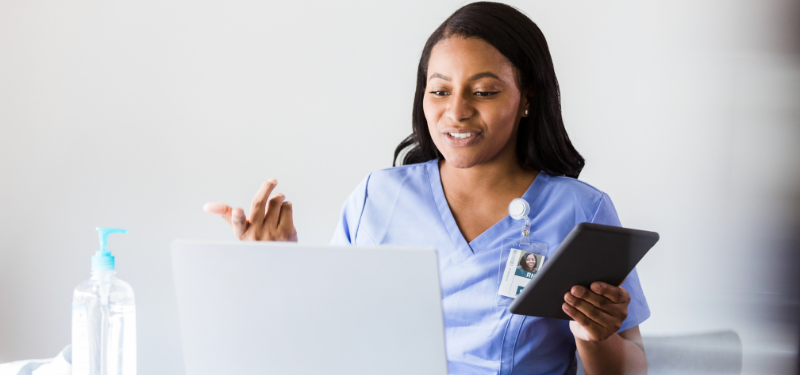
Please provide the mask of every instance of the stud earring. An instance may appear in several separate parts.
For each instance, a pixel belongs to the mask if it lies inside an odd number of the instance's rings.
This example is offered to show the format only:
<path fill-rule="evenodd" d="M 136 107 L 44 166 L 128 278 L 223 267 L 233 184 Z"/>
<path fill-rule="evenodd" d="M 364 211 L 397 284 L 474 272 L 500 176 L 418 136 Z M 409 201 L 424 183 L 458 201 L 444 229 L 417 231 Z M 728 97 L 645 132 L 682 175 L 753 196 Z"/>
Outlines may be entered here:
<path fill-rule="evenodd" d="M 525 110 L 524 111 L 524 115 L 527 116 L 529 112 L 527 109 Z"/>

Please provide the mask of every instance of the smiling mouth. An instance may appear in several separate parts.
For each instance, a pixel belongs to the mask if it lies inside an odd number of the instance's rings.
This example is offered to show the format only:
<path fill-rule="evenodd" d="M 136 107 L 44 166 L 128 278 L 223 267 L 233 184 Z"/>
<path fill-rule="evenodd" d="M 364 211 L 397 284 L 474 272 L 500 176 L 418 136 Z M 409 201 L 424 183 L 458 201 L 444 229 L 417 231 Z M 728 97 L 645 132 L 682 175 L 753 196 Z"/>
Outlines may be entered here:
<path fill-rule="evenodd" d="M 444 131 L 440 134 L 445 138 L 447 144 L 453 147 L 468 147 L 473 145 L 481 139 L 482 133 L 481 131 L 471 130 L 469 131 L 455 131 L 457 132 Z"/>
<path fill-rule="evenodd" d="M 473 133 L 446 133 L 449 135 L 454 138 L 459 139 L 465 139 L 469 138 L 473 136 Z"/>

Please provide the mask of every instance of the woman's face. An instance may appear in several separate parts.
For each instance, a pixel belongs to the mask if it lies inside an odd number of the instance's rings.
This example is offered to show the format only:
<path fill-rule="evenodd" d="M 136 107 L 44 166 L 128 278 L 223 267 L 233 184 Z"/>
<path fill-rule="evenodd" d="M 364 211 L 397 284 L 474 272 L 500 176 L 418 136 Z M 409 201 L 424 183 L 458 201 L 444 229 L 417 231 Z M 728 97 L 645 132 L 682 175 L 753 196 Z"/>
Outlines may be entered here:
<path fill-rule="evenodd" d="M 527 104 L 516 84 L 515 68 L 511 62 L 491 45 L 482 39 L 472 38 L 467 39 L 455 36 L 441 41 L 433 47 L 428 65 L 426 92 L 423 101 L 423 108 L 433 142 L 449 164 L 459 168 L 467 168 L 493 160 L 502 154 L 514 155 L 517 128 Z"/>
<path fill-rule="evenodd" d="M 536 260 L 535 256 L 531 255 L 528 255 L 526 259 L 526 265 L 528 270 L 533 270 L 536 264 Z"/>

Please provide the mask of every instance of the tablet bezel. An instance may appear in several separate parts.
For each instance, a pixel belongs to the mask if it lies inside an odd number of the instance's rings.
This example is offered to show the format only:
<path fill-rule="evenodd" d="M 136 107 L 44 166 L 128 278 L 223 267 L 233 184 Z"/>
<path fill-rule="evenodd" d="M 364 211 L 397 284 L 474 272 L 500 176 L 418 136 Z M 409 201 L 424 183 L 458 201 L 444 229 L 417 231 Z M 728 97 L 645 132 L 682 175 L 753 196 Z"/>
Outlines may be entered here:
<path fill-rule="evenodd" d="M 572 320 L 562 309 L 565 294 L 575 285 L 589 286 L 592 282 L 599 281 L 614 285 L 620 285 L 637 264 L 659 239 L 659 233 L 590 223 L 580 223 L 571 231 L 542 267 L 537 276 L 529 283 L 509 306 L 509 311 L 514 314 L 568 320 Z"/>

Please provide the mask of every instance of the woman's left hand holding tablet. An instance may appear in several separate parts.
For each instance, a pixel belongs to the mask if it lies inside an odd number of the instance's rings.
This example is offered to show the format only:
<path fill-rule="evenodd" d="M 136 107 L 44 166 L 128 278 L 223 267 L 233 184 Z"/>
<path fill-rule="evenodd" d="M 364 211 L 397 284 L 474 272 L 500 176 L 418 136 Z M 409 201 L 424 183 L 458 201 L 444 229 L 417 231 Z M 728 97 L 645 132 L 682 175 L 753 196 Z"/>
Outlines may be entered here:
<path fill-rule="evenodd" d="M 245 241 L 297 241 L 297 233 L 293 224 L 292 207 L 291 203 L 285 200 L 285 195 L 278 193 L 269 198 L 277 183 L 274 178 L 263 183 L 253 199 L 249 216 L 245 217 L 244 211 L 240 208 L 232 208 L 226 204 L 213 202 L 204 204 L 203 210 L 207 212 L 220 215 L 232 228 L 235 236 L 239 239 Z"/>
<path fill-rule="evenodd" d="M 630 295 L 625 289 L 600 282 L 593 282 L 590 288 L 575 285 L 566 293 L 564 298 L 566 302 L 562 305 L 562 309 L 574 320 L 570 322 L 570 329 L 576 338 L 586 341 L 602 341 L 608 338 L 618 331 L 627 316 L 627 308 L 630 302 Z"/>

